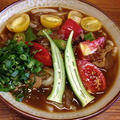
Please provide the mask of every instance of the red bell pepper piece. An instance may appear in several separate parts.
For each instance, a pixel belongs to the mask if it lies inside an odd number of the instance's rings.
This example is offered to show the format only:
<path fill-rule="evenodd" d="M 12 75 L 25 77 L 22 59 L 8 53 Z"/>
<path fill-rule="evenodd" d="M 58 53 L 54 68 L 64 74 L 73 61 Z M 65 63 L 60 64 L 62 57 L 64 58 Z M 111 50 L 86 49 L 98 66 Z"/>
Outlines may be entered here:
<path fill-rule="evenodd" d="M 34 58 L 42 63 L 47 66 L 52 66 L 52 59 L 50 54 L 48 50 L 38 43 L 34 42 L 26 42 L 26 43 L 31 49 L 30 48 L 31 55 L 33 52 L 37 52 L 34 54 Z"/>
<path fill-rule="evenodd" d="M 83 31 L 79 24 L 77 24 L 74 20 L 70 19 L 68 19 L 63 25 L 60 30 L 59 33 L 60 34 L 63 36 L 63 39 L 67 40 L 69 36 L 69 35 L 73 29 L 74 32 L 73 39 L 74 39 L 78 36 L 79 36 L 82 31 L 83 33 Z"/>

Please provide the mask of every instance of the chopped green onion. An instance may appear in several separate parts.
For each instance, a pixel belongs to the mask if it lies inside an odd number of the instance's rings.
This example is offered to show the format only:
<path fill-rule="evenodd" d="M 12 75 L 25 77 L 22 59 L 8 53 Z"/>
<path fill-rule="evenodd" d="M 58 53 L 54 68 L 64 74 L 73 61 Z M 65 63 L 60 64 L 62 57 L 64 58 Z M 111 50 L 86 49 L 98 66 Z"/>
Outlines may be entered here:
<path fill-rule="evenodd" d="M 12 77 L 16 77 L 18 75 L 19 71 L 17 70 L 15 70 L 11 75 Z"/>

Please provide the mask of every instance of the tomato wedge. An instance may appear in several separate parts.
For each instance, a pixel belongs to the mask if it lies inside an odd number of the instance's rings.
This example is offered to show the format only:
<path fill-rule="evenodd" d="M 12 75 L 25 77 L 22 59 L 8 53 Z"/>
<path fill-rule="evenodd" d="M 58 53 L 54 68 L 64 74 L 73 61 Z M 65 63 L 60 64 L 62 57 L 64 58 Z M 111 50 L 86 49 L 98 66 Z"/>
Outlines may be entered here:
<path fill-rule="evenodd" d="M 62 18 L 59 17 L 54 15 L 41 15 L 40 18 L 41 23 L 44 27 L 49 28 L 54 28 L 59 27 L 62 23 Z"/>
<path fill-rule="evenodd" d="M 77 60 L 78 72 L 79 70 L 80 77 L 84 85 L 88 92 L 93 93 L 101 92 L 105 90 L 106 86 L 106 82 L 105 78 L 103 74 L 96 66 L 91 63 L 84 60 Z"/>
<path fill-rule="evenodd" d="M 9 31 L 14 32 L 22 32 L 26 31 L 29 26 L 30 22 L 30 18 L 28 14 L 24 13 L 23 14 L 19 14 L 15 15 L 9 19 L 6 25 L 6 27 L 7 27 Z"/>
<path fill-rule="evenodd" d="M 79 36 L 82 31 L 83 33 L 83 31 L 79 24 L 77 24 L 74 20 L 70 19 L 68 19 L 63 25 L 60 30 L 59 33 L 59 34 L 63 35 L 63 39 L 67 40 L 72 30 L 74 31 L 73 38 L 74 39 L 78 36 Z"/>
<path fill-rule="evenodd" d="M 81 25 L 84 30 L 94 32 L 100 30 L 102 28 L 102 24 L 97 18 L 93 17 L 84 17 L 81 21 Z"/>
<path fill-rule="evenodd" d="M 48 50 L 41 45 L 35 42 L 26 42 L 26 43 L 31 49 L 30 48 L 31 54 L 34 54 L 34 58 L 42 63 L 47 66 L 52 66 L 52 59 L 50 54 Z"/>
<path fill-rule="evenodd" d="M 77 11 L 72 11 L 74 10 L 70 11 L 68 15 L 68 19 L 72 19 L 73 20 L 77 23 L 80 24 L 81 20 L 83 16 L 82 13 L 81 13 Z"/>
<path fill-rule="evenodd" d="M 105 38 L 103 37 L 99 37 L 98 39 L 91 41 L 88 40 L 84 42 L 80 42 L 80 43 L 77 48 L 76 51 L 78 55 L 79 58 L 83 60 L 85 58 L 89 58 L 89 54 L 90 55 L 94 53 L 100 48 L 104 48 L 105 42 Z"/>

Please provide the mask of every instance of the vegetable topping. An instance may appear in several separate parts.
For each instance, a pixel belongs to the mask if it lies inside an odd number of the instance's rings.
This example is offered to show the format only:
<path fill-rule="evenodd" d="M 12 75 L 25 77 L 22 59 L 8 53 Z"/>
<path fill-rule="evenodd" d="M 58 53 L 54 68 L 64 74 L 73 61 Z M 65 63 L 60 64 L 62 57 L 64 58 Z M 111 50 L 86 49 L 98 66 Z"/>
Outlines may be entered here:
<path fill-rule="evenodd" d="M 25 34 L 23 33 L 15 33 L 14 37 L 12 38 L 15 40 L 19 42 L 21 41 L 25 42 L 26 38 L 25 39 Z"/>
<path fill-rule="evenodd" d="M 41 23 L 44 27 L 49 28 L 54 28 L 59 27 L 62 23 L 62 19 L 60 17 L 53 15 L 41 15 L 40 18 Z"/>
<path fill-rule="evenodd" d="M 82 31 L 83 33 L 83 31 L 79 25 L 74 21 L 72 19 L 68 19 L 63 25 L 60 30 L 59 33 L 62 34 L 63 38 L 66 40 L 67 40 L 69 36 L 71 31 L 73 30 L 74 31 L 73 38 L 74 39 L 78 36 L 79 36 Z"/>
<path fill-rule="evenodd" d="M 57 46 L 60 50 L 65 50 L 66 46 L 66 44 L 67 44 L 65 40 L 59 40 L 55 39 L 54 41 Z"/>
<path fill-rule="evenodd" d="M 48 35 L 52 34 L 52 30 L 50 29 L 43 29 L 41 30 L 36 34 L 41 37 L 45 37 L 44 33 L 43 32 L 43 31 L 47 32 Z"/>
<path fill-rule="evenodd" d="M 89 94 L 85 89 L 83 85 L 80 77 L 78 71 L 74 55 L 72 48 L 72 44 L 71 43 L 72 41 L 73 31 L 72 31 L 68 39 L 67 46 L 65 52 L 65 64 L 66 70 L 68 77 L 69 81 L 73 91 L 82 104 L 83 108 L 85 106 L 95 98 Z"/>
<path fill-rule="evenodd" d="M 0 91 L 4 91 L 6 92 L 16 90 L 17 88 L 19 92 L 19 87 L 22 87 L 20 86 L 24 85 L 24 88 L 20 88 L 20 92 L 20 93 L 15 94 L 16 92 L 14 93 L 17 101 L 21 101 L 24 97 L 25 93 L 23 95 L 23 90 L 24 92 L 25 88 L 27 93 L 27 89 L 33 86 L 34 85 L 34 81 L 29 81 L 29 77 L 31 73 L 38 74 L 42 69 L 42 64 L 34 59 L 32 57 L 29 53 L 29 47 L 23 42 L 22 41 L 18 42 L 14 40 L 9 40 L 6 46 L 1 49 L 0 50 L 0 84 Z"/>
<path fill-rule="evenodd" d="M 22 32 L 26 31 L 30 23 L 30 19 L 28 14 L 24 13 L 25 14 L 16 15 L 12 17 L 8 20 L 7 25 L 6 25 L 9 31 L 14 32 Z"/>
<path fill-rule="evenodd" d="M 81 20 L 81 19 L 83 16 L 80 12 L 74 11 L 70 11 L 68 15 L 68 19 L 71 19 L 75 21 L 76 23 L 80 24 Z"/>
<path fill-rule="evenodd" d="M 47 49 L 45 48 L 41 45 L 35 42 L 26 42 L 26 43 L 30 48 L 31 54 L 33 54 L 34 58 L 42 63 L 47 66 L 52 66 L 52 61 L 51 56 Z"/>
<path fill-rule="evenodd" d="M 26 32 L 25 34 L 26 36 L 26 41 L 32 41 L 36 40 L 37 37 L 36 36 L 33 32 L 33 29 L 30 27 L 29 27 Z"/>
<path fill-rule="evenodd" d="M 102 25 L 102 23 L 97 19 L 93 17 L 86 17 L 81 20 L 81 25 L 84 30 L 94 32 L 101 29 Z"/>
<path fill-rule="evenodd" d="M 88 92 L 93 93 L 95 93 L 100 92 L 105 90 L 106 86 L 106 81 L 103 74 L 102 73 L 96 66 L 89 62 L 83 60 L 79 61 L 81 60 L 77 60 L 77 64 L 79 73 L 82 81 L 84 85 Z"/>
<path fill-rule="evenodd" d="M 79 58 L 81 58 L 85 56 L 87 56 L 94 53 L 100 48 L 104 48 L 105 42 L 105 41 L 104 37 L 101 37 L 95 40 L 91 41 L 80 42 L 80 44 L 78 46 L 77 51 Z"/>
<path fill-rule="evenodd" d="M 61 54 L 60 51 L 56 45 L 50 37 L 44 30 L 43 32 L 46 36 L 50 42 L 51 46 L 52 57 L 53 61 L 54 73 L 54 81 L 53 88 L 51 93 L 48 97 L 47 99 L 53 101 L 60 103 L 62 103 L 62 99 L 65 88 L 65 71 L 63 59 Z"/>
<path fill-rule="evenodd" d="M 85 34 L 85 40 L 90 40 L 91 41 L 95 40 L 95 37 L 93 33 L 92 32 L 88 32 L 90 33 Z"/>

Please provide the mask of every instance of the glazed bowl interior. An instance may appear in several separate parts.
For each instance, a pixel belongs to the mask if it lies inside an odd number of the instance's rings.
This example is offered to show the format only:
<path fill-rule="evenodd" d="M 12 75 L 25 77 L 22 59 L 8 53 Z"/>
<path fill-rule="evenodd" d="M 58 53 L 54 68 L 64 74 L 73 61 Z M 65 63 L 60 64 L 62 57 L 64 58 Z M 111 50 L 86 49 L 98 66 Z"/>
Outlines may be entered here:
<path fill-rule="evenodd" d="M 103 13 L 94 7 L 86 3 L 80 1 L 74 0 L 25 0 L 27 1 L 22 1 L 18 2 L 13 5 L 12 5 L 0 13 L 0 30 L 1 32 L 5 25 L 5 24 L 8 19 L 9 18 L 15 14 L 19 13 L 26 12 L 34 8 L 43 7 L 62 7 L 77 10 L 82 12 L 90 16 L 93 16 L 101 20 L 104 26 L 107 31 L 115 41 L 117 46 L 120 52 L 120 31 L 118 27 L 114 24 L 114 22 Z M 41 118 L 56 119 L 64 119 L 83 118 L 88 117 L 94 114 L 94 115 L 98 113 L 114 99 L 119 94 L 120 90 L 120 68 L 119 68 L 117 77 L 116 78 L 116 82 L 115 80 L 114 84 L 107 94 L 100 100 L 89 107 L 87 107 L 75 112 L 59 113 L 52 113 L 36 109 L 32 107 L 22 103 L 18 102 L 14 99 L 10 93 L 8 93 L 0 92 L 1 98 L 5 100 L 8 104 L 18 111 L 22 113 L 37 119 Z M 120 54 L 119 52 L 119 56 L 120 58 Z M 119 63 L 118 66 L 120 66 Z"/>

